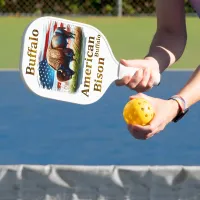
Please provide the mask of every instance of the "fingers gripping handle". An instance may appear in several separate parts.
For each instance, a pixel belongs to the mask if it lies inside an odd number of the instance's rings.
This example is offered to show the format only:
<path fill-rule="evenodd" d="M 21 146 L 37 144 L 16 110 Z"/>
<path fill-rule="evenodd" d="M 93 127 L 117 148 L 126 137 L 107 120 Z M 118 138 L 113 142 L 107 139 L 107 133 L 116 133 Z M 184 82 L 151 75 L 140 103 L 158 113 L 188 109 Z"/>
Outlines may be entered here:
<path fill-rule="evenodd" d="M 118 75 L 118 79 L 121 79 L 125 76 L 133 76 L 139 68 L 131 67 L 125 67 L 124 65 L 120 64 L 119 67 Z M 161 76 L 159 72 L 154 76 L 154 85 L 156 86 L 160 84 Z"/>

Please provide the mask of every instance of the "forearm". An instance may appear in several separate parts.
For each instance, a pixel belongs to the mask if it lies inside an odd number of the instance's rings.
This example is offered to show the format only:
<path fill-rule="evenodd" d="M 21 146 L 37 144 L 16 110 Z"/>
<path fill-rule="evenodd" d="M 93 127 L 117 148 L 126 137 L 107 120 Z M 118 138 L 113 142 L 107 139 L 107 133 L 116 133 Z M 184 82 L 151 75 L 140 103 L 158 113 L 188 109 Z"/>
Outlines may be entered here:
<path fill-rule="evenodd" d="M 145 58 L 148 59 L 154 59 L 158 62 L 160 71 L 162 73 L 166 68 L 170 66 L 178 60 L 182 55 L 184 51 L 186 45 L 187 37 L 186 33 L 172 33 L 169 31 L 157 31 L 154 37 L 150 46 L 149 51 Z"/>
<path fill-rule="evenodd" d="M 194 72 L 191 77 L 186 84 L 178 93 L 178 95 L 182 96 L 185 100 L 187 104 L 188 108 L 189 107 L 191 106 L 199 101 L 200 101 L 200 65 Z"/>

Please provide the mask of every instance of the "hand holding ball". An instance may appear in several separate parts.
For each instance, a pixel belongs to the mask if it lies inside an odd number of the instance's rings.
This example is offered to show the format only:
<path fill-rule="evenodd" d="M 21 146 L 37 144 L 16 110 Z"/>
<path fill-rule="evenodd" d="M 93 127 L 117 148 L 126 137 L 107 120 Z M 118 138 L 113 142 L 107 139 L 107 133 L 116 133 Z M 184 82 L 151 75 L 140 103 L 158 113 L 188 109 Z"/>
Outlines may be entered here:
<path fill-rule="evenodd" d="M 140 125 L 144 126 L 149 124 L 155 115 L 154 110 L 152 106 L 146 99 L 142 98 L 136 98 L 134 99 L 129 101 L 125 106 L 123 111 L 123 115 L 124 119 L 127 124 L 136 125 Z"/>

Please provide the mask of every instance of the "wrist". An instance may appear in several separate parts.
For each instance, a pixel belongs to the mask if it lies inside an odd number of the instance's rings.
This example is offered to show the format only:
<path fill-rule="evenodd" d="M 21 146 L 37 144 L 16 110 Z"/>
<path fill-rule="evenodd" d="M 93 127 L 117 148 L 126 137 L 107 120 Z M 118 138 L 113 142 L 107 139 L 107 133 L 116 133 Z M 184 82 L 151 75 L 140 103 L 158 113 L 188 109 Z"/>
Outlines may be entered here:
<path fill-rule="evenodd" d="M 160 85 L 161 79 L 161 74 L 160 67 L 158 62 L 155 58 L 148 56 L 149 57 L 145 57 L 144 60 L 148 60 L 146 61 L 150 62 L 149 65 L 151 69 L 152 75 L 155 81 L 156 79 L 156 82 L 158 82 L 157 86 Z"/>
<path fill-rule="evenodd" d="M 144 59 L 149 61 L 153 64 L 151 64 L 154 68 L 155 69 L 160 73 L 160 69 L 158 61 L 153 57 L 149 56 L 145 57 Z"/>
<path fill-rule="evenodd" d="M 184 98 L 179 95 L 175 95 L 171 97 L 167 100 L 173 105 L 173 111 L 172 111 L 175 115 L 172 121 L 175 122 L 179 121 L 188 111 L 189 109 L 187 105 L 187 103 Z M 174 103 L 171 102 L 173 101 Z M 178 105 L 178 109 L 177 107 Z"/>
<path fill-rule="evenodd" d="M 150 57 L 155 59 L 158 62 L 159 66 L 160 73 L 161 73 L 167 69 L 169 67 L 176 62 L 176 58 L 174 54 L 168 49 L 162 45 L 163 46 L 159 45 L 153 45 L 150 50 L 148 54 L 147 53 L 146 57 Z"/>
<path fill-rule="evenodd" d="M 176 117 L 181 110 L 179 105 L 175 100 L 171 99 L 169 99 L 168 102 L 170 105 L 172 115 L 171 116 L 171 121 Z"/>

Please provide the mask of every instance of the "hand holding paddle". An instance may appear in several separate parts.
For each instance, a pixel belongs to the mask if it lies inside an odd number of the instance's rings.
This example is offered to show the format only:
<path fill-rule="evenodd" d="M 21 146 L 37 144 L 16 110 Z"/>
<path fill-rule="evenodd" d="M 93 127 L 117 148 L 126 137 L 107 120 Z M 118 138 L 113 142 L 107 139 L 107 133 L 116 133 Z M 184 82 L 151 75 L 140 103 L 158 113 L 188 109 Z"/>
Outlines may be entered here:
<path fill-rule="evenodd" d="M 144 92 L 152 88 L 155 84 L 155 83 L 159 83 L 158 77 L 159 78 L 160 77 L 159 66 L 158 62 L 153 58 L 145 58 L 147 59 L 135 60 L 122 60 L 120 61 L 124 66 L 129 67 L 136 69 L 138 69 L 133 76 L 124 76 L 122 79 L 118 80 L 115 81 L 117 86 L 123 86 L 125 85 L 131 89 L 133 89 L 138 92 Z"/>

